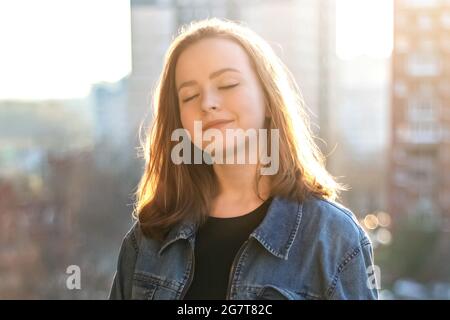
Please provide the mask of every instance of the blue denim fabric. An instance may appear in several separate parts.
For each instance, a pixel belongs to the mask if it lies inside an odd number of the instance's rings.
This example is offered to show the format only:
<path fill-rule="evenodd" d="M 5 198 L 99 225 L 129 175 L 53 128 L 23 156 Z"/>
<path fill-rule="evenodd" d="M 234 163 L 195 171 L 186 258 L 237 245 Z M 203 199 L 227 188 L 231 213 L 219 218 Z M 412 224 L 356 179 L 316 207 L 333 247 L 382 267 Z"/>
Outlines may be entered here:
<path fill-rule="evenodd" d="M 373 252 L 371 241 L 356 220 L 352 212 L 339 204 L 314 197 L 309 198 L 301 203 L 291 201 L 275 196 L 263 221 L 254 231 L 238 252 L 230 272 L 227 299 L 253 300 L 276 299 L 301 300 L 308 299 L 378 299 L 378 292 L 376 288 L 372 288 Z M 117 271 L 115 275 L 110 294 L 110 299 L 182 299 L 191 283 L 195 269 L 194 252 L 196 225 L 188 221 L 184 221 L 172 229 L 162 243 L 145 237 L 136 223 L 124 238 L 119 255 Z"/>

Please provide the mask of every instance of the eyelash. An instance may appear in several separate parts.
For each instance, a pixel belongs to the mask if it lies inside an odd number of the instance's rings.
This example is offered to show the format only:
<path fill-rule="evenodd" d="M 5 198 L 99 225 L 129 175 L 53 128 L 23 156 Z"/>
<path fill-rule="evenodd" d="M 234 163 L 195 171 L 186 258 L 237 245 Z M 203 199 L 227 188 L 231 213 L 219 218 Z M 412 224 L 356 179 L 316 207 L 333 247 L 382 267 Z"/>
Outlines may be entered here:
<path fill-rule="evenodd" d="M 235 84 L 226 86 L 219 87 L 219 89 L 230 89 L 239 85 L 239 83 Z M 181 101 L 184 103 L 188 102 L 193 99 L 197 97 L 200 94 L 196 94 L 196 95 L 189 97 Z"/>

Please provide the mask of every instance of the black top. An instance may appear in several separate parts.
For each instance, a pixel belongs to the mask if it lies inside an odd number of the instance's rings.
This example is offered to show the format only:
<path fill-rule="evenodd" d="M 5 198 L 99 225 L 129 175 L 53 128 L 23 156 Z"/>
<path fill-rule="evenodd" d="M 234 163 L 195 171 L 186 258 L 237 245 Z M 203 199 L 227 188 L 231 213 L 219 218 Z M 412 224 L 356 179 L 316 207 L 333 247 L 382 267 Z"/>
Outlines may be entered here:
<path fill-rule="evenodd" d="M 194 276 L 192 282 L 184 299 L 188 300 L 215 299 L 213 300 L 225 299 L 232 265 L 236 255 L 240 248 L 254 230 L 262 221 L 273 198 L 270 198 L 257 208 L 249 213 L 238 217 L 226 218 L 208 217 L 207 221 L 197 231 L 195 247 L 195 259 Z"/>

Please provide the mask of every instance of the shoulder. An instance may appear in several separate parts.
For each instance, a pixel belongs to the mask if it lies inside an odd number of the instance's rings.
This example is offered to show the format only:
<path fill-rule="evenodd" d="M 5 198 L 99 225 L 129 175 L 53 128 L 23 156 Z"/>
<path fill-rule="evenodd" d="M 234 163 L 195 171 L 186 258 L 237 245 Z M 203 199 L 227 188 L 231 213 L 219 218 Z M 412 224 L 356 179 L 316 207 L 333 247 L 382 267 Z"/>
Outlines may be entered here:
<path fill-rule="evenodd" d="M 135 221 L 132 226 L 127 232 L 123 238 L 122 247 L 124 247 L 130 250 L 134 251 L 135 254 L 138 254 L 141 243 L 143 238 L 143 234 L 140 226 L 139 221 Z"/>
<path fill-rule="evenodd" d="M 312 196 L 302 203 L 302 224 L 310 231 L 315 232 L 325 240 L 344 242 L 355 245 L 359 244 L 370 243 L 369 237 L 358 221 L 354 213 L 349 209 L 341 204 L 340 203 Z"/>
<path fill-rule="evenodd" d="M 123 238 L 122 245 L 122 250 L 130 253 L 136 260 L 145 250 L 147 257 L 148 255 L 152 256 L 156 255 L 160 250 L 164 242 L 147 236 L 142 229 L 141 223 L 137 219 L 131 227 L 127 232 Z"/>
<path fill-rule="evenodd" d="M 325 296 L 334 299 L 376 299 L 377 293 L 375 289 L 369 288 L 367 284 L 373 271 L 373 249 L 371 240 L 366 232 L 359 223 L 353 212 L 341 204 L 328 200 L 312 197 L 302 203 L 302 218 L 299 235 L 299 248 L 303 248 L 304 254 L 315 258 L 310 261 L 320 261 L 326 285 Z"/>

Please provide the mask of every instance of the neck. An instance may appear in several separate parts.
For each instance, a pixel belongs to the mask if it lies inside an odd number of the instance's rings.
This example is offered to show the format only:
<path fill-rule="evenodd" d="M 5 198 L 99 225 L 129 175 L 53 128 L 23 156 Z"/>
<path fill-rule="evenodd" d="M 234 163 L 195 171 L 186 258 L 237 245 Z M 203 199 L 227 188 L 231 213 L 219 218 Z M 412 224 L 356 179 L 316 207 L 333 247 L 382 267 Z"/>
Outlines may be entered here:
<path fill-rule="evenodd" d="M 222 211 L 228 212 L 227 215 L 232 216 L 239 215 L 257 207 L 270 196 L 270 180 L 268 176 L 262 176 L 259 181 L 257 190 L 256 182 L 257 166 L 252 164 L 216 165 L 216 163 L 213 167 L 219 184 L 219 193 L 214 202 L 212 215 L 223 216 Z"/>

